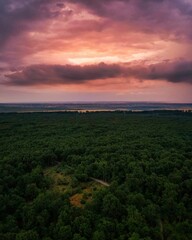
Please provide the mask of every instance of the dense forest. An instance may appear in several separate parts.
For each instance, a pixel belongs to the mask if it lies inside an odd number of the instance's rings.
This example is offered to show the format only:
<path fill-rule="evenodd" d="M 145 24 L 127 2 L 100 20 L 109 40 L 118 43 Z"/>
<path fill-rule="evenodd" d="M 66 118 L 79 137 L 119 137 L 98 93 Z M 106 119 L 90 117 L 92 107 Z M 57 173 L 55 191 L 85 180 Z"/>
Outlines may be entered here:
<path fill-rule="evenodd" d="M 0 114 L 0 240 L 126 240 L 192 240 L 192 113 L 188 113 L 159 111 L 160 112 L 126 113 L 121 112 L 97 113 L 48 113 Z M 103 180 L 103 184 L 95 179 Z"/>

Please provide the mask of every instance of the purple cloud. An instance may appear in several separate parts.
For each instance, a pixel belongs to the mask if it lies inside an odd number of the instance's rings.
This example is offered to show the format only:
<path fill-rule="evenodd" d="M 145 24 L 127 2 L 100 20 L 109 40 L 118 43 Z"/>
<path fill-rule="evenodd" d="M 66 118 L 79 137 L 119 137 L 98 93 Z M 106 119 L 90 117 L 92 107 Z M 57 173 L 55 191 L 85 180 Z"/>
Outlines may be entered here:
<path fill-rule="evenodd" d="M 178 60 L 180 61 L 169 62 L 169 61 L 156 64 L 147 65 L 142 62 L 136 65 L 128 63 L 120 64 L 107 64 L 103 63 L 90 65 L 81 66 L 77 65 L 33 65 L 7 75 L 7 81 L 1 83 L 6 85 L 23 86 L 50 85 L 65 84 L 63 85 L 76 84 L 84 84 L 90 81 L 95 80 L 106 79 L 111 78 L 115 79 L 122 78 L 128 79 L 133 78 L 138 79 L 142 81 L 147 80 L 162 80 L 175 83 L 183 82 L 192 84 L 192 61 L 184 61 Z"/>
<path fill-rule="evenodd" d="M 192 32 L 188 30 L 191 28 L 192 16 L 192 2 L 185 0 L 149 0 L 145 1 L 141 0 L 96 0 L 98 1 L 90 0 L 72 0 L 74 3 L 79 4 L 85 7 L 94 14 L 108 19 L 113 21 L 117 21 L 126 23 L 135 27 L 135 31 L 142 31 L 148 33 L 156 33 L 163 36 L 163 34 L 175 39 L 185 39 L 192 40 Z"/>
<path fill-rule="evenodd" d="M 11 37 L 16 36 L 21 33 L 25 31 L 29 31 L 31 29 L 35 29 L 38 21 L 44 21 L 44 20 L 58 17 L 61 14 L 62 6 L 64 7 L 61 2 L 57 1 L 47 0 L 16 0 L 18 1 L 12 0 L 1 0 L 0 3 L 0 47 Z"/>

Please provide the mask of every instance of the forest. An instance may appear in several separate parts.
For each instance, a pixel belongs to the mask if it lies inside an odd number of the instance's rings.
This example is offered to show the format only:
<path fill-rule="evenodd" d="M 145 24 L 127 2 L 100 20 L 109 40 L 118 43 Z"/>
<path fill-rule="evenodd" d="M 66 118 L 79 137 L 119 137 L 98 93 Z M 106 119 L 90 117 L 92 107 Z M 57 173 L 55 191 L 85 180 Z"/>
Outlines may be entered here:
<path fill-rule="evenodd" d="M 161 111 L 133 113 L 119 111 L 115 112 L 80 113 L 76 112 L 50 113 L 0 113 L 0 240 L 6 240 L 160 240 L 192 240 L 192 113 L 175 111 Z"/>

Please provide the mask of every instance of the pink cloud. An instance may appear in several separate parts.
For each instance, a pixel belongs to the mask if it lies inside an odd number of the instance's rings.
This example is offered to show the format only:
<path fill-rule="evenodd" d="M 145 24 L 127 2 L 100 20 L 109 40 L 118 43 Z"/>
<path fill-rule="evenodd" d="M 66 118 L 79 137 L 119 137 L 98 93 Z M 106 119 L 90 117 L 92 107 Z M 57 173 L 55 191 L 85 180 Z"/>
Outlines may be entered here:
<path fill-rule="evenodd" d="M 117 79 L 136 79 L 141 81 L 150 80 L 162 80 L 175 83 L 183 82 L 192 84 L 192 61 L 188 62 L 184 61 L 179 61 L 171 62 L 167 61 L 162 63 L 146 65 L 146 64 L 142 62 L 139 64 L 123 63 L 125 64 L 108 64 L 102 63 L 98 64 L 81 66 L 75 65 L 34 65 L 27 67 L 23 69 L 7 75 L 6 76 L 8 80 L 1 83 L 6 85 L 25 86 L 50 85 L 59 85 L 82 84 L 86 84 L 91 81 L 96 80 L 103 80 L 104 85 L 106 85 L 105 79 L 116 79 L 117 83 L 120 81 Z"/>

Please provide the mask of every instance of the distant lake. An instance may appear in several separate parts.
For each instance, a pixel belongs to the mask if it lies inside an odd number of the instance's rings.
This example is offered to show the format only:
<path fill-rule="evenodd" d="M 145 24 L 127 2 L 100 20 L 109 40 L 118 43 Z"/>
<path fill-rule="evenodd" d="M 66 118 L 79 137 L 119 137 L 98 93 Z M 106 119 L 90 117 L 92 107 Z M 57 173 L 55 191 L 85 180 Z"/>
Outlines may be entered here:
<path fill-rule="evenodd" d="M 73 102 L 75 103 L 6 103 L 1 103 L 0 106 L 0 113 L 19 112 L 19 113 L 24 112 L 58 112 L 73 111 L 84 112 L 91 111 L 89 112 L 102 111 L 145 111 L 166 110 L 184 110 L 182 111 L 192 110 L 192 103 L 184 104 L 186 103 L 160 103 L 154 102 L 156 103 L 150 102 L 99 102 L 81 103 L 77 102 L 77 103 Z"/>

